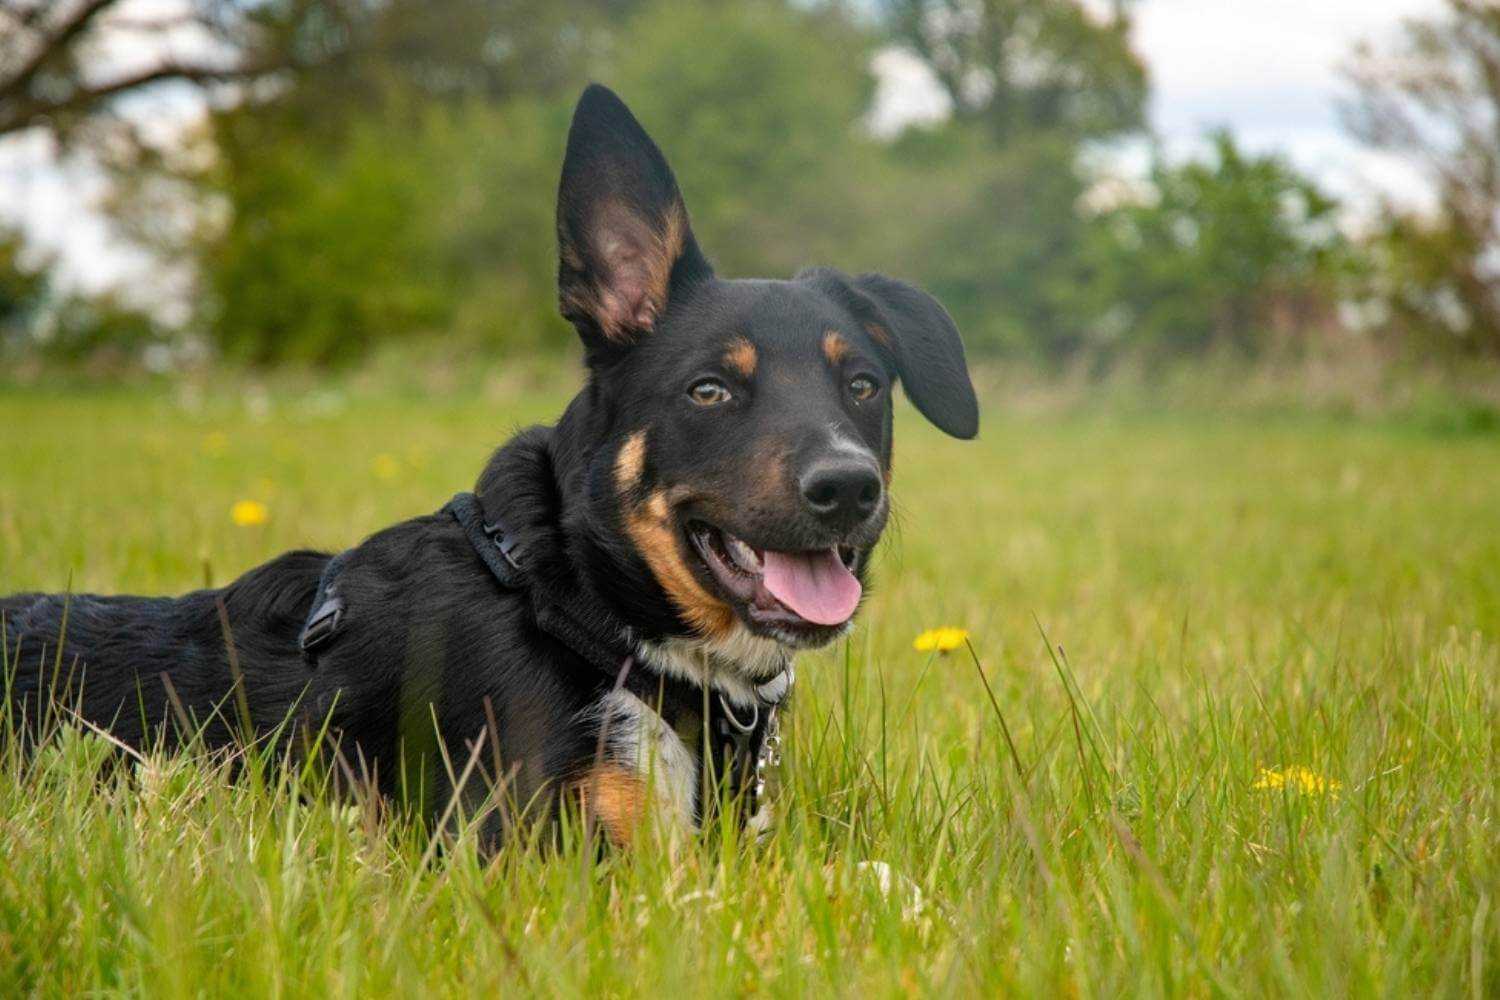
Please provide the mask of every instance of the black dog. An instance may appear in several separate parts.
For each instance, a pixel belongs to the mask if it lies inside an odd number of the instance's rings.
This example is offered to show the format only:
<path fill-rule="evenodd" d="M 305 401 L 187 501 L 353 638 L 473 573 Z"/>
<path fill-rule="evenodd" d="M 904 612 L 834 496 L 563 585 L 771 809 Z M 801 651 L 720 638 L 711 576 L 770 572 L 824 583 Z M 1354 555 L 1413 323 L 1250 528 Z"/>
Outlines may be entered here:
<path fill-rule="evenodd" d="M 447 810 L 462 769 L 483 770 L 454 805 L 471 805 L 469 788 L 505 786 L 515 801 L 552 810 L 574 793 L 616 842 L 628 841 L 648 811 L 675 828 L 693 827 L 726 787 L 736 801 L 752 800 L 775 741 L 775 708 L 791 687 L 791 654 L 843 636 L 862 596 L 861 575 L 887 518 L 894 382 L 938 428 L 963 439 L 977 434 L 978 412 L 958 331 L 941 306 L 924 292 L 889 278 L 812 268 L 791 280 L 719 280 L 695 241 L 676 182 L 660 151 L 613 92 L 595 85 L 583 93 L 571 125 L 557 208 L 561 313 L 576 327 L 586 350 L 588 381 L 554 427 L 530 428 L 496 451 L 471 494 L 461 494 L 439 512 L 390 527 L 337 557 L 302 550 L 278 557 L 223 588 L 171 598 L 20 595 L 0 600 L 7 646 L 20 665 L 8 682 L 12 716 L 25 719 L 50 698 L 71 699 L 84 718 L 136 746 L 191 716 L 209 745 L 230 745 L 246 720 L 258 734 L 322 733 L 386 794 L 418 798 L 429 815 Z"/>

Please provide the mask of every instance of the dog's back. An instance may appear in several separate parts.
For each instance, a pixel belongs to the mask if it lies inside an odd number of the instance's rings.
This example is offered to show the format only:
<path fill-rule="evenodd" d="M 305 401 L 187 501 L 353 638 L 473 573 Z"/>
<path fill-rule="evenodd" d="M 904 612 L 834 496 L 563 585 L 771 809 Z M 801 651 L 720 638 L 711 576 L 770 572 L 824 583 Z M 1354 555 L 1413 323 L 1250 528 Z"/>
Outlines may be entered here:
<path fill-rule="evenodd" d="M 181 710 L 211 744 L 227 740 L 235 708 L 224 700 L 233 689 L 228 648 L 218 609 L 221 600 L 235 625 L 231 635 L 241 663 L 258 675 L 248 685 L 255 717 L 283 717 L 296 701 L 295 670 L 285 683 L 276 683 L 281 667 L 296 660 L 296 639 L 328 555 L 300 550 L 285 554 L 245 574 L 225 588 L 192 592 L 178 598 L 24 593 L 0 598 L 4 629 L 6 698 L 17 720 L 32 726 L 52 712 L 74 712 L 135 746 Z"/>

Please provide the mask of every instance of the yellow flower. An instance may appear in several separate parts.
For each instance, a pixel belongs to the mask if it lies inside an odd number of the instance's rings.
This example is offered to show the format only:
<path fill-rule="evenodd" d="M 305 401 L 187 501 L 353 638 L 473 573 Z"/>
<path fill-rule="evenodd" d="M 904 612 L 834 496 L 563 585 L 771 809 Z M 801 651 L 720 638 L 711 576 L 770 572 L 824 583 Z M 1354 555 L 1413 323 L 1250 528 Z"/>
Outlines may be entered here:
<path fill-rule="evenodd" d="M 1342 784 L 1336 780 L 1321 775 L 1302 765 L 1293 765 L 1281 769 L 1271 768 L 1260 768 L 1258 778 L 1252 783 L 1252 788 L 1263 790 L 1278 790 L 1287 788 L 1305 795 L 1327 794 L 1338 791 Z"/>
<path fill-rule="evenodd" d="M 235 525 L 242 527 L 256 526 L 265 524 L 269 519 L 269 510 L 265 504 L 254 500 L 245 499 L 236 502 L 232 505 L 230 513 L 231 519 Z"/>
<path fill-rule="evenodd" d="M 382 453 L 375 456 L 372 462 L 372 471 L 376 477 L 385 480 L 390 480 L 396 478 L 400 470 L 399 462 L 394 456 L 387 453 Z"/>
<path fill-rule="evenodd" d="M 913 644 L 915 650 L 922 652 L 930 652 L 947 653 L 963 646 L 969 637 L 969 631 L 955 627 L 941 627 L 924 631 L 917 636 Z"/>
<path fill-rule="evenodd" d="M 227 451 L 229 443 L 228 435 L 220 430 L 206 434 L 203 440 L 203 451 L 210 456 L 221 456 Z"/>

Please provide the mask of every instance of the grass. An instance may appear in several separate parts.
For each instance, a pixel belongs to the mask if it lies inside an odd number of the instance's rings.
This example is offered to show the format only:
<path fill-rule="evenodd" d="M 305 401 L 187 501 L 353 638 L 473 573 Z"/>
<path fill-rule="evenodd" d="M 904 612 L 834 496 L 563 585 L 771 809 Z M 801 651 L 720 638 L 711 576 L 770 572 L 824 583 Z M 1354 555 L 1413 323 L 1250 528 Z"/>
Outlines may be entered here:
<path fill-rule="evenodd" d="M 754 846 L 717 832 L 676 851 L 655 847 L 599 859 L 576 843 L 557 856 L 511 849 L 487 864 L 467 849 L 435 851 L 421 828 L 332 802 L 319 781 L 259 759 L 234 783 L 220 761 L 152 755 L 130 767 L 100 772 L 110 747 L 92 733 L 60 733 L 36 756 L 0 755 L 0 992 L 352 995 L 835 993 L 839 994 L 1500 995 L 1500 452 L 1494 437 L 1313 417 L 1083 411 L 1040 418 L 991 408 L 980 442 L 953 443 L 903 412 L 897 446 L 898 520 L 877 564 L 878 583 L 850 643 L 802 660 L 773 837 Z M 0 393 L 0 589 L 168 592 L 219 582 L 290 546 L 344 547 L 389 521 L 433 509 L 471 482 L 487 452 L 514 427 L 558 411 L 557 390 L 438 395 L 383 392 L 350 384 L 333 390 L 13 389 Z M 968 628 L 974 653 L 918 654 L 913 636 L 937 624 Z M 236 527 L 228 512 L 242 498 L 266 504 L 265 525 Z"/>

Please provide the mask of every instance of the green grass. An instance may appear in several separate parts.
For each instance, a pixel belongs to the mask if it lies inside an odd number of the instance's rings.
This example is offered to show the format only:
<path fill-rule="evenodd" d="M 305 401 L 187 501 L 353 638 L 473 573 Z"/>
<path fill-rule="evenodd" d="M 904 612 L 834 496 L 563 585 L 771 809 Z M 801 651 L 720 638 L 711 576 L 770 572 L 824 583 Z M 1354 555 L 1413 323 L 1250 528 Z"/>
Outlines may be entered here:
<path fill-rule="evenodd" d="M 877 565 L 878 585 L 849 644 L 802 660 L 774 837 L 755 847 L 709 835 L 674 852 L 654 847 L 598 860 L 576 845 L 556 855 L 512 849 L 486 864 L 468 849 L 431 852 L 421 829 L 336 805 L 307 777 L 262 762 L 236 784 L 212 761 L 160 757 L 99 777 L 102 739 L 64 735 L 33 757 L 0 754 L 0 992 L 351 995 L 845 993 L 1500 995 L 1500 450 L 1494 437 L 1289 415 L 1008 415 L 992 406 L 978 443 L 952 443 L 904 412 L 895 462 L 899 516 Z M 220 389 L 6 390 L 0 396 L 0 589 L 173 592 L 230 577 L 289 546 L 343 547 L 397 518 L 432 510 L 472 480 L 488 451 L 517 425 L 557 412 L 556 391 L 426 396 L 354 389 L 254 393 Z M 912 650 L 915 633 L 941 623 L 968 627 L 995 700 L 966 652 L 933 658 Z M 1256 787 L 1262 770 L 1296 766 L 1339 784 L 1326 792 Z M 236 528 L 228 509 L 244 497 L 268 504 L 268 524 Z M 883 894 L 869 861 L 891 866 L 891 892 Z"/>

